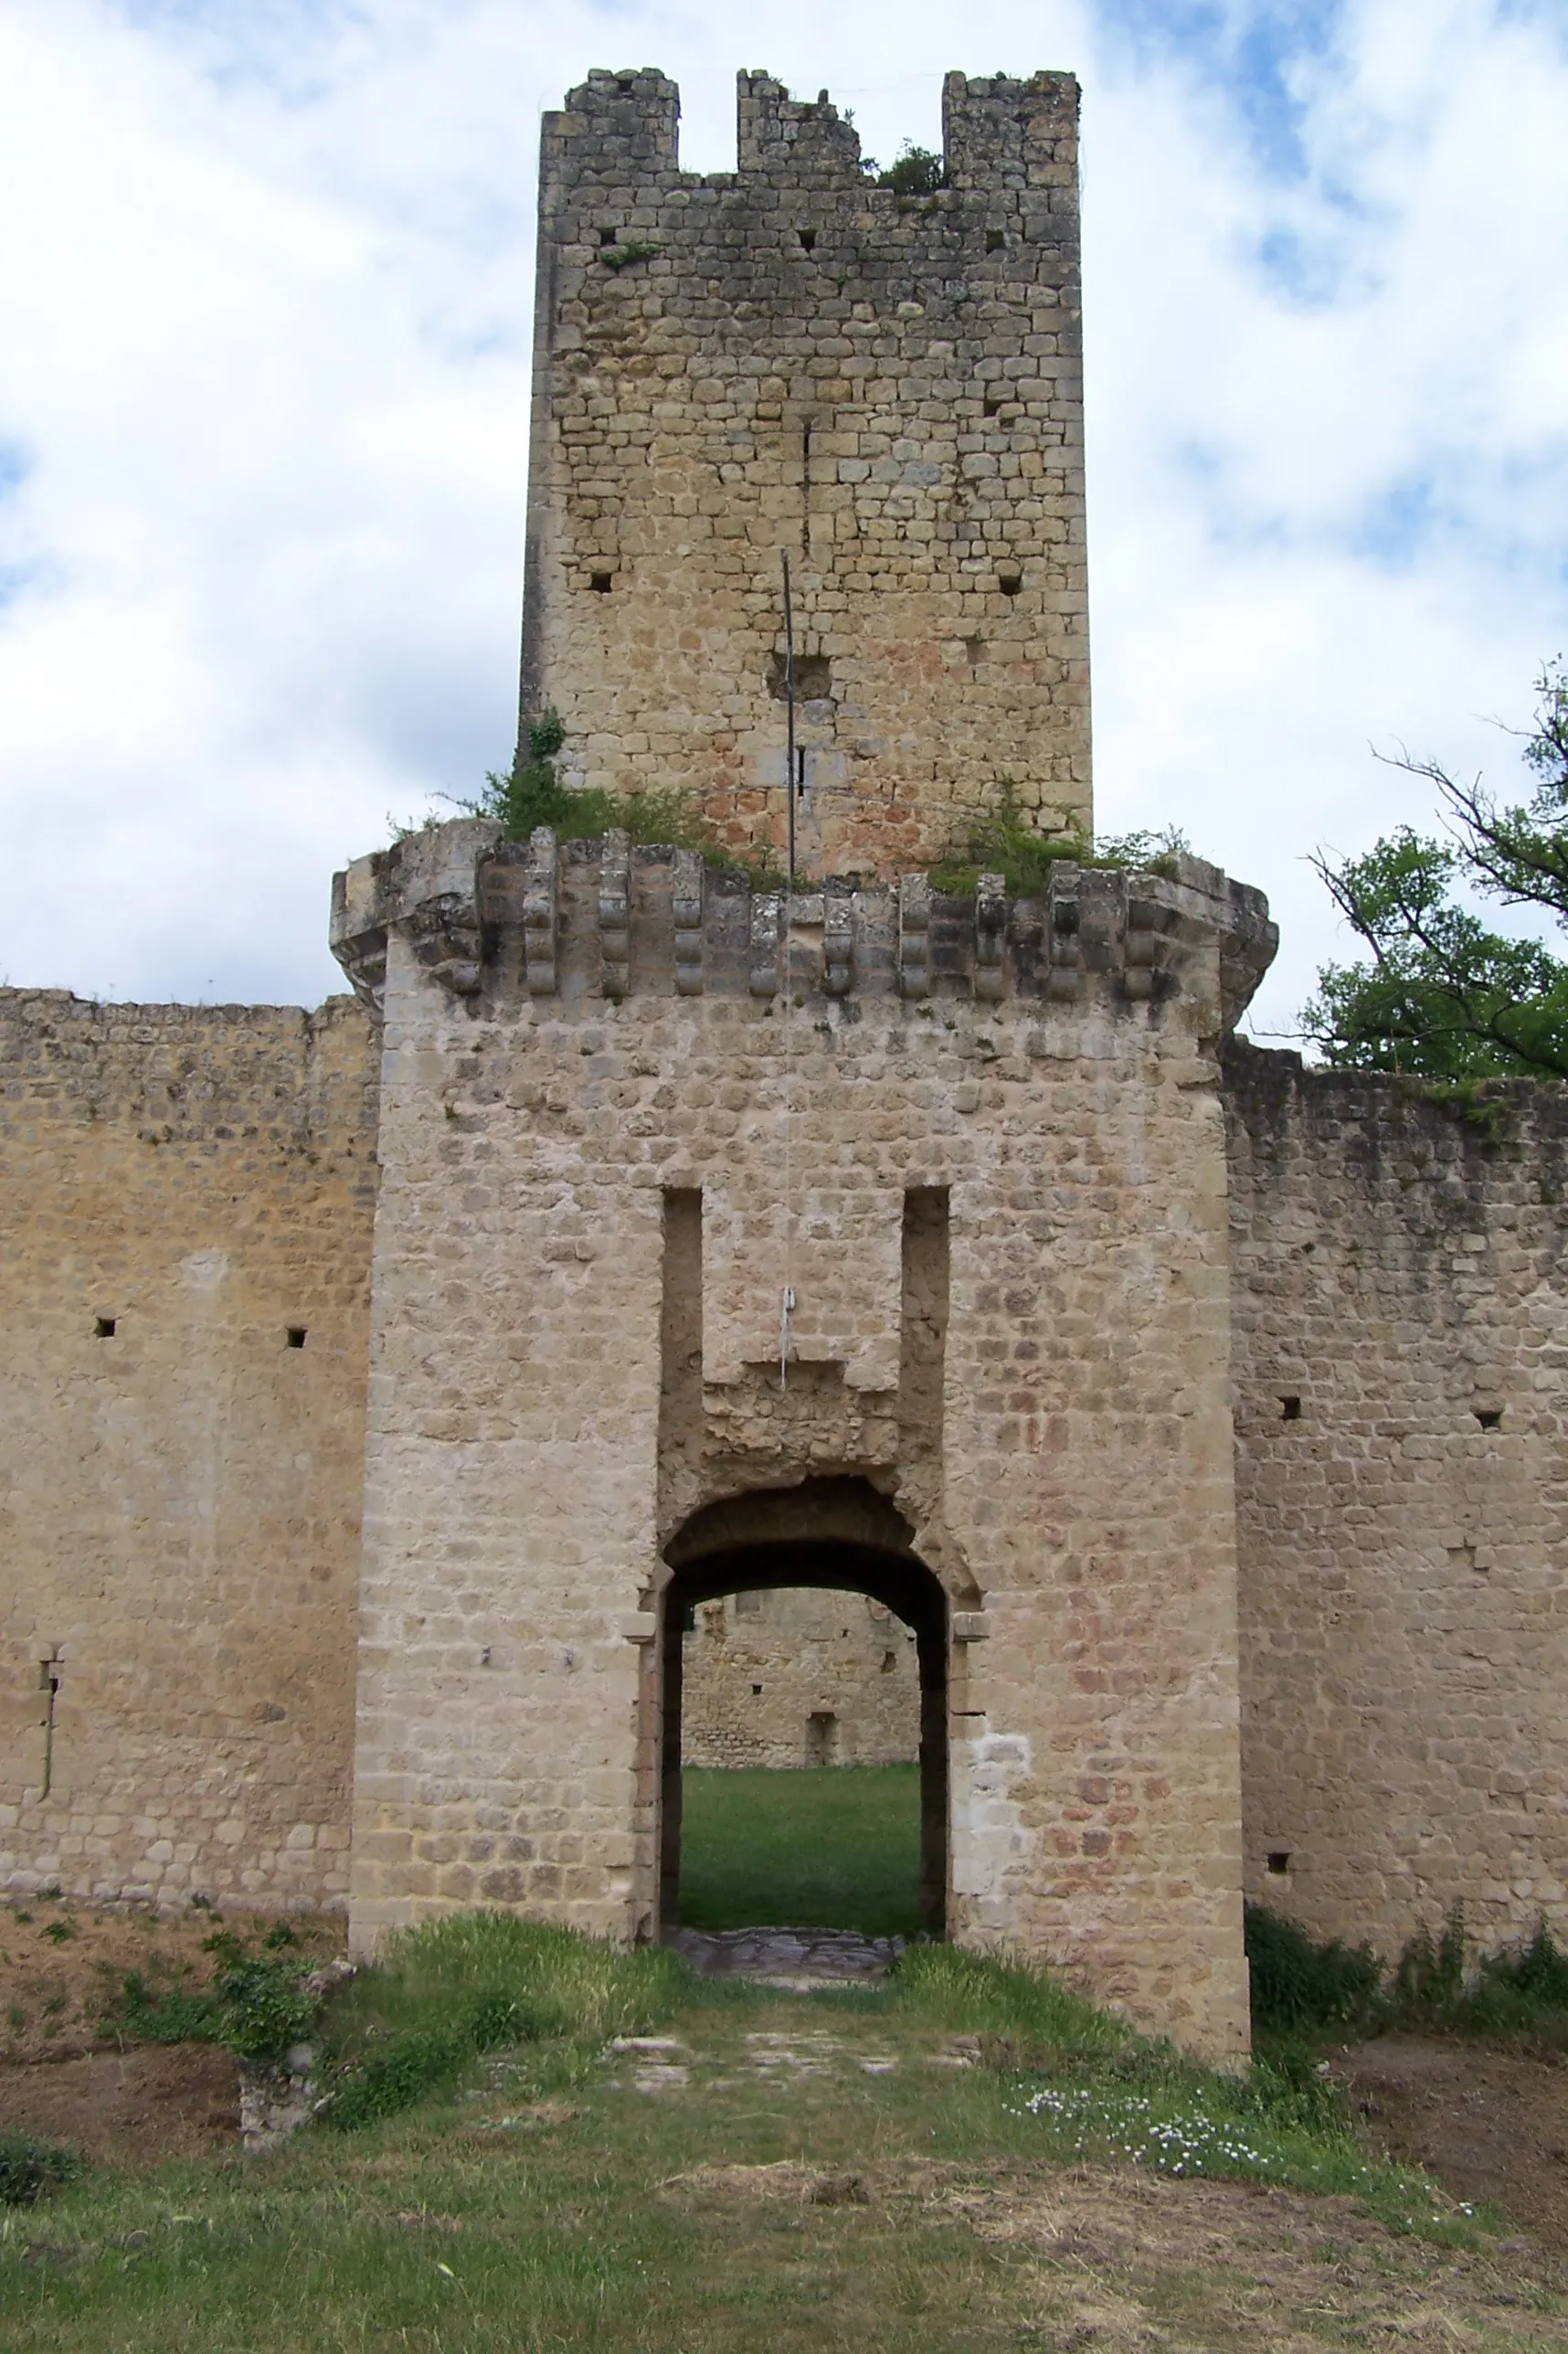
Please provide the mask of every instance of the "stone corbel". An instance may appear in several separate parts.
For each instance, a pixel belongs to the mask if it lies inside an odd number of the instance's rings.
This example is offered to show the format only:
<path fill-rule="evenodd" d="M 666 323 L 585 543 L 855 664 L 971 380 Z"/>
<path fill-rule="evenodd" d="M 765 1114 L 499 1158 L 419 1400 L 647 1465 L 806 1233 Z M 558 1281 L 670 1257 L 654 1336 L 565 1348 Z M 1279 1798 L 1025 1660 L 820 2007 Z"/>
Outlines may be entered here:
<path fill-rule="evenodd" d="M 455 996 L 475 996 L 482 987 L 482 954 L 481 928 L 475 897 L 451 893 L 419 902 L 403 917 L 403 929 L 421 969 Z"/>
<path fill-rule="evenodd" d="M 1080 936 L 1081 908 L 1078 894 L 1079 870 L 1075 863 L 1061 861 L 1052 863 L 1048 907 L 1050 969 L 1046 977 L 1046 996 L 1054 1002 L 1071 1002 L 1080 993 L 1084 967 Z"/>
<path fill-rule="evenodd" d="M 674 983 L 677 995 L 700 996 L 704 987 L 704 918 L 705 867 L 701 854 L 691 850 L 676 853 L 673 896 L 673 914 L 674 935 Z"/>
<path fill-rule="evenodd" d="M 900 996 L 906 1000 L 923 1000 L 928 993 L 928 938 L 930 907 L 930 884 L 925 874 L 903 876 L 899 885 L 898 984 Z"/>
<path fill-rule="evenodd" d="M 753 997 L 771 999 L 779 989 L 779 951 L 782 920 L 783 900 L 777 893 L 753 894 L 750 906 L 749 989 Z"/>
<path fill-rule="evenodd" d="M 823 935 L 823 991 L 832 998 L 848 995 L 852 985 L 853 953 L 853 900 L 846 893 L 830 892 L 824 897 Z"/>
<path fill-rule="evenodd" d="M 1006 880 L 1001 874 L 982 874 L 978 879 L 976 903 L 976 929 L 973 990 L 977 1001 L 999 1002 L 1004 994 L 1005 979 L 1003 960 L 1007 914 Z"/>
<path fill-rule="evenodd" d="M 554 994 L 557 986 L 556 947 L 558 923 L 559 858 L 557 839 L 552 828 L 539 827 L 530 836 L 528 868 L 524 904 L 525 976 L 528 992 L 536 998 Z"/>
<path fill-rule="evenodd" d="M 630 839 L 623 829 L 610 829 L 605 834 L 602 848 L 598 907 L 603 992 L 606 998 L 618 1002 L 626 997 L 629 986 L 630 938 Z"/>
<path fill-rule="evenodd" d="M 334 878 L 329 942 L 360 999 L 381 1012 L 384 999 L 388 931 L 397 925 L 409 942 L 420 969 L 453 994 L 466 999 L 478 993 L 482 981 L 482 944 L 476 885 L 477 863 L 496 845 L 501 828 L 491 820 L 464 820 L 415 832 L 389 848 L 356 861 Z"/>

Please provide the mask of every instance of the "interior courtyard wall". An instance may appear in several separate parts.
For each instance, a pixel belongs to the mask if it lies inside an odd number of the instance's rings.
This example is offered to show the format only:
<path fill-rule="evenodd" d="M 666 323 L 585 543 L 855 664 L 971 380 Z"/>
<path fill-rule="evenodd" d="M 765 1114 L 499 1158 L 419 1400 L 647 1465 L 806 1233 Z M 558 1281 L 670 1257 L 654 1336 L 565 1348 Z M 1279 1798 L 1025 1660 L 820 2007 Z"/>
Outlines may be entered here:
<path fill-rule="evenodd" d="M 313 1014 L 290 1009 L 87 1003 L 59 991 L 0 992 L 0 1885 L 110 1898 L 344 1903 L 346 1885 L 367 1293 L 376 1171 L 376 1035 L 358 1005 L 338 997 Z"/>
<path fill-rule="evenodd" d="M 565 725 L 564 771 L 573 782 L 618 790 L 689 789 L 726 838 L 783 844 L 782 567 L 790 560 L 799 692 L 802 865 L 889 875 L 925 863 L 1008 779 L 1021 807 L 1048 826 L 1089 821 L 1089 746 L 1075 83 L 1069 75 L 946 80 L 943 185 L 916 199 L 879 186 L 861 170 L 857 135 L 826 99 L 799 103 L 765 74 L 740 75 L 738 170 L 703 176 L 678 168 L 676 86 L 647 72 L 592 75 L 543 126 L 523 698 L 525 716 L 554 706 Z"/>
<path fill-rule="evenodd" d="M 683 1646 L 682 1755 L 690 1766 L 786 1768 L 915 1764 L 919 1750 L 920 1693 L 915 1634 L 885 1606 L 865 1596 L 786 1588 L 732 1595 L 698 1605 Z"/>
<path fill-rule="evenodd" d="M 1478 1105 L 1430 1103 L 1394 1078 L 1301 1069 L 1298 1057 L 1227 1048 L 1246 1877 L 1248 1896 L 1294 1915 L 1316 1935 L 1374 1940 L 1386 1956 L 1462 1903 L 1470 1934 L 1490 1947 L 1548 1921 L 1568 1928 L 1568 1103 L 1563 1090 L 1510 1082 Z"/>

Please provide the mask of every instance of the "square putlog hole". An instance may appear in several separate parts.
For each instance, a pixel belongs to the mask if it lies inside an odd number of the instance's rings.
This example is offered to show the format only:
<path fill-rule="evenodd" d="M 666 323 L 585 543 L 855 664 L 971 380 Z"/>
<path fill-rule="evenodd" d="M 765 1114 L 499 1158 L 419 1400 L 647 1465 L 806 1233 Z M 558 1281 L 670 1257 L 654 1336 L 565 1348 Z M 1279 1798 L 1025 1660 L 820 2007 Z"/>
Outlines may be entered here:
<path fill-rule="evenodd" d="M 1480 1428 L 1485 1431 L 1495 1431 L 1500 1428 L 1502 1412 L 1500 1408 L 1475 1410 L 1476 1419 Z"/>
<path fill-rule="evenodd" d="M 1010 598 L 1016 597 L 1021 591 L 1022 585 L 1022 575 L 1015 571 L 1004 571 L 998 574 L 998 586 L 1002 594 Z"/>
<path fill-rule="evenodd" d="M 1286 1421 L 1296 1421 L 1301 1417 L 1301 1399 L 1299 1395 L 1292 1394 L 1280 1396 L 1280 1405 L 1281 1418 Z"/>
<path fill-rule="evenodd" d="M 1288 1877 L 1291 1858 L 1290 1852 L 1286 1850 L 1268 1851 L 1266 1861 L 1267 1875 L 1275 1877 Z"/>
<path fill-rule="evenodd" d="M 290 1349 L 300 1350 L 305 1347 L 307 1336 L 307 1328 L 301 1326 L 291 1326 L 286 1329 L 286 1344 Z"/>
<path fill-rule="evenodd" d="M 95 1319 L 95 1337 L 104 1340 L 115 1337 L 117 1327 L 116 1318 L 101 1316 Z"/>
<path fill-rule="evenodd" d="M 609 594 L 612 585 L 612 575 L 607 571 L 595 571 L 590 576 L 589 585 L 592 591 L 597 594 Z"/>

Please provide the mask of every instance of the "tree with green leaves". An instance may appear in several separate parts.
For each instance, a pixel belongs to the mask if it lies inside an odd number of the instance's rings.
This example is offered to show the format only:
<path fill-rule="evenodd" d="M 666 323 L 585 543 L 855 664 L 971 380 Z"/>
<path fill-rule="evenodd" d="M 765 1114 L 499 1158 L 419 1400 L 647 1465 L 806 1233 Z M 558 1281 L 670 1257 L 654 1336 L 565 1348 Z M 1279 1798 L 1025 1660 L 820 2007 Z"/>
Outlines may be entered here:
<path fill-rule="evenodd" d="M 1499 805 L 1477 779 L 1457 783 L 1437 762 L 1401 757 L 1395 763 L 1436 786 L 1446 839 L 1400 827 L 1361 857 L 1337 862 L 1321 851 L 1311 861 L 1342 915 L 1369 952 L 1367 961 L 1322 968 L 1316 995 L 1302 1012 L 1303 1032 L 1330 1065 L 1462 1083 L 1491 1076 L 1568 1076 L 1568 965 L 1545 940 L 1497 933 L 1457 896 L 1521 909 L 1568 928 L 1568 669 L 1560 656 L 1538 677 L 1535 723 L 1524 735 L 1524 757 L 1538 782 L 1529 801 Z"/>

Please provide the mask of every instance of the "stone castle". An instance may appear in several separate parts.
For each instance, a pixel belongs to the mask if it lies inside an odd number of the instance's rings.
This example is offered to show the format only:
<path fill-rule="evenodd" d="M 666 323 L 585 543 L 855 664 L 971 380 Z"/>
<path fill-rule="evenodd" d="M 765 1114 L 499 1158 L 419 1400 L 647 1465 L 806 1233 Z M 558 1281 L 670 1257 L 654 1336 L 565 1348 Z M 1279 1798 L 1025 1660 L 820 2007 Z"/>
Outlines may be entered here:
<path fill-rule="evenodd" d="M 1233 1034 L 1275 945 L 1262 898 L 1184 854 L 1143 875 L 1058 861 L 1037 896 L 933 888 L 930 864 L 1002 789 L 1038 831 L 1078 832 L 1090 813 L 1074 82 L 948 80 L 942 186 L 913 199 L 867 181 L 847 122 L 746 73 L 735 174 L 682 173 L 673 85 L 645 72 L 593 76 L 545 123 L 524 668 L 524 713 L 558 712 L 568 780 L 623 793 L 680 786 L 736 854 L 795 841 L 791 887 L 689 851 L 451 822 L 358 862 L 335 882 L 331 936 L 355 992 L 318 1010 L 105 1005 L 30 990 L 0 998 L 4 1201 L 0 1648 L 0 1878 L 106 1897 L 344 1905 L 355 1941 L 459 1905 L 508 1905 L 625 1939 L 657 1937 L 678 1906 L 683 1628 L 720 1597 L 826 1587 L 901 1628 L 923 1790 L 922 1914 L 931 1933 L 1027 1950 L 1137 2020 L 1221 2058 L 1247 2045 L 1243 1897 L 1389 1950 L 1457 1899 L 1489 1941 L 1568 1916 L 1564 1410 L 1568 1369 L 1568 1103 L 1557 1088 L 1506 1087 L 1483 1129 L 1390 1080 L 1308 1070 Z"/>

